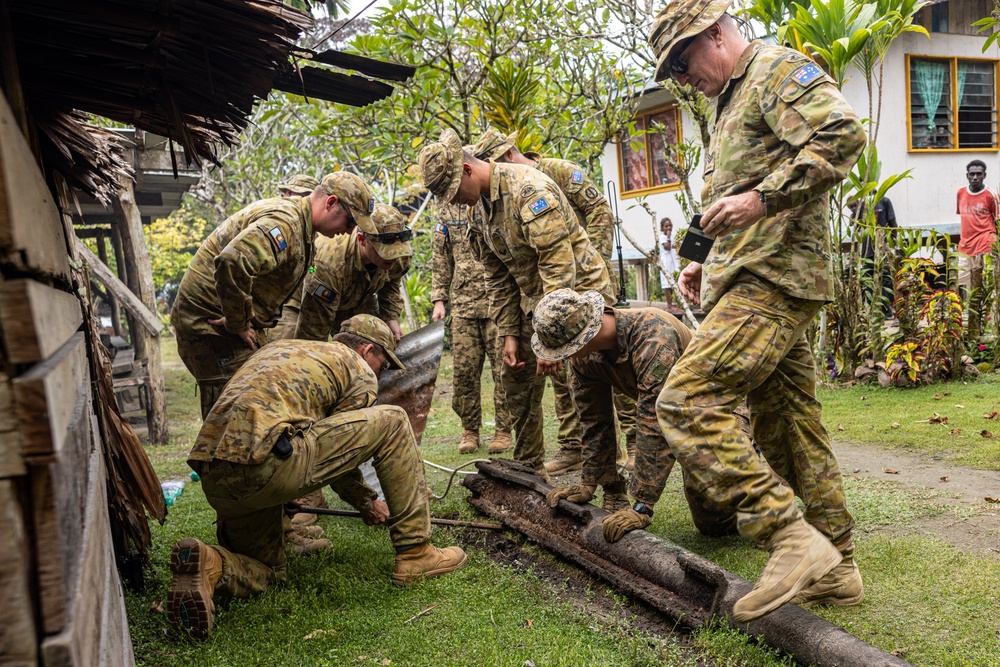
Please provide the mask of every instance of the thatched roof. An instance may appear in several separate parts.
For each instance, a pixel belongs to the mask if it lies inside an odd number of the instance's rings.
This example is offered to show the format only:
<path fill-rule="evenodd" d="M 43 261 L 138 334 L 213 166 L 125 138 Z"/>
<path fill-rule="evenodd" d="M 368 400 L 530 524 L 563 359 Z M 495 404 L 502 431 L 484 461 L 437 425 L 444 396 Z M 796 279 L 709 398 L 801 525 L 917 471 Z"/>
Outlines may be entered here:
<path fill-rule="evenodd" d="M 76 111 L 90 112 L 168 137 L 182 145 L 187 156 L 195 160 L 213 159 L 215 146 L 234 143 L 246 125 L 255 103 L 275 88 L 325 100 L 361 106 L 391 95 L 391 85 L 365 77 L 293 63 L 297 57 L 350 69 L 381 78 L 400 81 L 412 75 L 414 69 L 331 52 L 314 54 L 295 47 L 298 36 L 312 25 L 311 16 L 272 0 L 10 0 L 7 4 L 27 109 L 34 118 L 47 157 L 76 184 L 101 199 L 116 180 L 114 174 L 100 173 L 103 168 L 118 169 L 104 134 L 81 129 Z"/>

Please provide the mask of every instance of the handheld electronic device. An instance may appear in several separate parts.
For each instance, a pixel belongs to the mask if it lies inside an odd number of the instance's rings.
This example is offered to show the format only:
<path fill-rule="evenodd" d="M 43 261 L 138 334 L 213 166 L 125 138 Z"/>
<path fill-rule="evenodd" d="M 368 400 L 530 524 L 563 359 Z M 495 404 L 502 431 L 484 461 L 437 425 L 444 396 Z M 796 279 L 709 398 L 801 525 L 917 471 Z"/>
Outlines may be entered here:
<path fill-rule="evenodd" d="M 705 262 L 714 243 L 714 238 L 707 236 L 702 232 L 700 223 L 701 219 L 701 214 L 697 214 L 692 217 L 690 225 L 684 237 L 678 252 L 680 256 L 695 262 L 701 263 Z"/>

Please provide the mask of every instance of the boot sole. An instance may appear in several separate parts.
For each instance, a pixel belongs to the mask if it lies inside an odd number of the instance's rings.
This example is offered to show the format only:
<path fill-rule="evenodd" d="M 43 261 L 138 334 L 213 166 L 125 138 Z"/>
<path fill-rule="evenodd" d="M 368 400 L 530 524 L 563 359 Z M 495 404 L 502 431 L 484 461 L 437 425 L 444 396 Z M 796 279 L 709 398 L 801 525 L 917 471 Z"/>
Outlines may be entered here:
<path fill-rule="evenodd" d="M 188 631 L 197 638 L 204 638 L 213 626 L 214 612 L 213 591 L 205 592 L 202 588 L 201 570 L 202 556 L 202 543 L 192 538 L 185 538 L 174 545 L 170 559 L 170 568 L 174 575 L 171 589 L 167 596 L 167 606 L 168 618 L 175 628 Z"/>
<path fill-rule="evenodd" d="M 823 598 L 819 598 L 803 602 L 797 605 L 805 609 L 813 608 L 819 606 L 851 606 L 859 604 L 864 600 L 865 596 L 864 591 L 859 594 L 848 598 L 841 598 L 833 596 Z"/>
<path fill-rule="evenodd" d="M 467 555 L 463 555 L 462 559 L 457 565 L 443 567 L 421 573 L 418 575 L 398 575 L 394 573 L 392 577 L 393 584 L 403 587 L 411 585 L 425 579 L 439 576 L 456 571 L 464 567 L 467 562 Z"/>
<path fill-rule="evenodd" d="M 457 451 L 461 454 L 470 454 L 475 452 L 478 450 L 478 446 L 473 448 L 463 447 L 459 447 Z"/>
<path fill-rule="evenodd" d="M 831 555 L 825 559 L 813 564 L 801 577 L 798 585 L 793 587 L 786 593 L 774 599 L 764 606 L 751 612 L 739 612 L 734 609 L 733 618 L 737 623 L 747 623 L 770 613 L 792 600 L 796 595 L 813 584 L 835 568 L 842 560 L 842 555 L 834 549 Z"/>
<path fill-rule="evenodd" d="M 510 450 L 512 446 L 500 447 L 496 447 L 490 446 L 487 450 L 489 454 L 497 454 L 504 453 Z"/>

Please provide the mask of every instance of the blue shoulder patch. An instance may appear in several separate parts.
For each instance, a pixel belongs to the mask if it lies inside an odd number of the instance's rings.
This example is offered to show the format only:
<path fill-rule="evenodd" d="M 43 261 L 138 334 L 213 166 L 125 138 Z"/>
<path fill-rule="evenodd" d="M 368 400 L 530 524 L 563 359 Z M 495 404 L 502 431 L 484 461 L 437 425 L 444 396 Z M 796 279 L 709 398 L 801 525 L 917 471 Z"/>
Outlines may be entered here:
<path fill-rule="evenodd" d="M 533 202 L 530 206 L 531 211 L 537 215 L 548 208 L 549 206 L 545 198 L 543 197 Z"/>
<path fill-rule="evenodd" d="M 268 233 L 276 247 L 280 251 L 287 248 L 287 243 L 280 228 L 275 226 L 274 228 L 270 229 Z"/>
<path fill-rule="evenodd" d="M 442 234 L 447 234 L 448 230 L 448 226 L 443 223 L 439 222 L 436 227 L 436 231 Z"/>
<path fill-rule="evenodd" d="M 316 297 L 328 303 L 332 303 L 336 297 L 337 293 L 319 282 L 313 293 Z"/>
<path fill-rule="evenodd" d="M 574 170 L 572 174 L 571 181 L 573 183 L 581 183 L 583 179 L 583 175 L 582 171 L 578 170 Z"/>
<path fill-rule="evenodd" d="M 792 76 L 800 85 L 805 86 L 811 83 L 823 75 L 822 71 L 815 63 L 809 63 L 799 68 Z"/>
<path fill-rule="evenodd" d="M 369 210 L 369 214 L 373 213 L 374 207 L 375 202 L 373 198 L 369 198 L 369 204 L 368 208 Z"/>

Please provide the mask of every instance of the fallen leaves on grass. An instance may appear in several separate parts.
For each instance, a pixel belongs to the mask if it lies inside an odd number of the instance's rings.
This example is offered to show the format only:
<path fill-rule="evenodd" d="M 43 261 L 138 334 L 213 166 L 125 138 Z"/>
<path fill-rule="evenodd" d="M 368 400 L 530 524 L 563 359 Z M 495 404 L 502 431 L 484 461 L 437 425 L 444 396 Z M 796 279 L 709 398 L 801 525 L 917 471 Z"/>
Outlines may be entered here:
<path fill-rule="evenodd" d="M 842 424 L 838 424 L 837 429 L 840 431 L 844 431 L 846 430 L 844 426 Z"/>
<path fill-rule="evenodd" d="M 882 469 L 883 472 L 889 474 L 898 474 L 900 471 L 897 469 L 883 468 Z"/>
<path fill-rule="evenodd" d="M 950 435 L 961 435 L 961 429 L 951 429 L 949 432 Z"/>
<path fill-rule="evenodd" d="M 309 640 L 327 637 L 333 637 L 337 635 L 337 631 L 333 630 L 320 629 L 316 629 L 303 637 L 303 640 Z"/>
<path fill-rule="evenodd" d="M 869 398 L 868 397 L 863 395 L 860 399 L 861 401 L 865 401 Z"/>
<path fill-rule="evenodd" d="M 994 409 L 989 412 L 983 413 L 983 418 L 987 420 L 997 420 L 1000 416 L 1000 412 Z"/>
<path fill-rule="evenodd" d="M 989 503 L 1000 503 L 1000 498 L 985 497 L 984 500 Z"/>
<path fill-rule="evenodd" d="M 935 412 L 931 418 L 922 421 L 917 423 L 942 424 L 948 424 L 948 417 L 942 417 L 939 413 Z"/>
<path fill-rule="evenodd" d="M 941 482 L 948 482 L 949 480 L 949 476 L 945 475 L 947 476 L 942 476 L 940 479 Z"/>
<path fill-rule="evenodd" d="M 891 428 L 896 429 L 900 428 L 900 426 L 899 422 L 894 422 L 891 424 Z"/>
<path fill-rule="evenodd" d="M 980 433 L 981 436 L 986 439 L 990 439 L 994 438 L 994 434 L 990 431 L 986 430 L 982 430 Z"/>
<path fill-rule="evenodd" d="M 910 650 L 909 647 L 904 647 L 896 649 L 891 651 L 891 655 L 899 657 L 906 653 Z"/>
<path fill-rule="evenodd" d="M 859 468 L 853 470 L 853 474 L 857 474 L 861 472 L 861 469 Z"/>
<path fill-rule="evenodd" d="M 964 409 L 965 407 L 965 405 L 960 404 L 956 404 L 954 407 L 958 409 Z"/>
<path fill-rule="evenodd" d="M 526 621 L 526 625 L 528 629 L 531 629 L 534 622 L 533 619 L 527 619 Z"/>
<path fill-rule="evenodd" d="M 974 398 L 979 399 L 984 399 L 985 397 L 985 396 L 977 394 L 974 394 Z"/>

